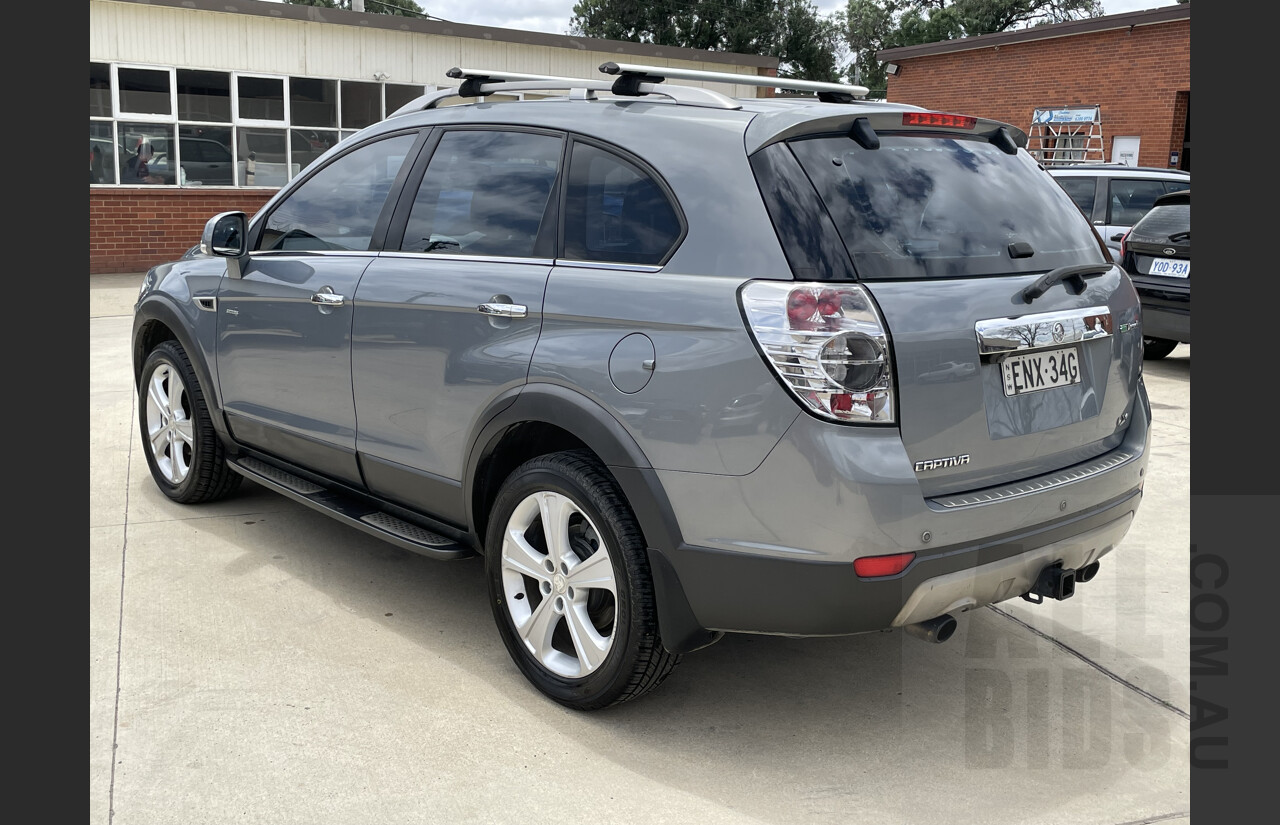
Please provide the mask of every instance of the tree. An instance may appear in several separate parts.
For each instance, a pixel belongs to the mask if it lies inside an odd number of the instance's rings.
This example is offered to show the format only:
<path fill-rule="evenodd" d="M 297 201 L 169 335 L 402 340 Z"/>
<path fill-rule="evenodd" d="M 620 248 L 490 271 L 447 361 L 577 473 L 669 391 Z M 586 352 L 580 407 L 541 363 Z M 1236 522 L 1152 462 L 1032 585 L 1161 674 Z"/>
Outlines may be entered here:
<path fill-rule="evenodd" d="M 878 50 L 944 41 L 1059 22 L 1101 16 L 1103 12 L 1100 0 L 850 0 L 844 12 L 845 36 L 853 55 L 853 72 L 858 82 L 876 91 L 887 87 L 885 68 L 875 56 Z"/>
<path fill-rule="evenodd" d="M 574 35 L 716 51 L 775 56 L 780 60 L 779 72 L 782 76 L 824 81 L 839 81 L 839 58 L 844 49 L 842 28 L 837 20 L 821 16 L 811 0 L 577 0 L 569 31 Z"/>
<path fill-rule="evenodd" d="M 364 0 L 365 12 L 372 13 L 411 17 L 429 17 L 419 5 L 413 0 Z M 351 9 L 351 0 L 283 0 L 287 3 L 328 8 Z"/>

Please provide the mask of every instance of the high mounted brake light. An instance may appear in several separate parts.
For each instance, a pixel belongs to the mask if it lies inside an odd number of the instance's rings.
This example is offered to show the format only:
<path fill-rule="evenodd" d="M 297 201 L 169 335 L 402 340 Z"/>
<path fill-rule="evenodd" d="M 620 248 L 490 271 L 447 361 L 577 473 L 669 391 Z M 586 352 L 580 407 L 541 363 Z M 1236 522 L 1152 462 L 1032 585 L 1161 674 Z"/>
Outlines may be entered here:
<path fill-rule="evenodd" d="M 934 112 L 908 112 L 903 114 L 902 122 L 904 126 L 935 126 L 968 129 L 974 128 L 978 122 L 976 117 Z"/>

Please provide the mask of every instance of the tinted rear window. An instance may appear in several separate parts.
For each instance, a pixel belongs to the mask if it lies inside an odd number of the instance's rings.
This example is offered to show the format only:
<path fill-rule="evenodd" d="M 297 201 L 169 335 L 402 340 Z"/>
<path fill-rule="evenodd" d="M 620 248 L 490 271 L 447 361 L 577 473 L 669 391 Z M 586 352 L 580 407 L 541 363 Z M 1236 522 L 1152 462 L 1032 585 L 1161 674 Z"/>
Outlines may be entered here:
<path fill-rule="evenodd" d="M 1010 155 L 983 140 L 881 134 L 881 147 L 869 151 L 847 137 L 825 137 L 792 141 L 791 148 L 825 204 L 852 259 L 859 279 L 990 276 L 1047 270 L 1065 265 L 1105 261 L 1095 232 L 1070 197 L 1028 154 Z M 1009 246 L 1016 242 L 1028 243 L 1034 255 L 1012 258 Z"/>
<path fill-rule="evenodd" d="M 1142 240 L 1162 242 L 1191 230 L 1190 204 L 1173 204 L 1171 205 L 1156 205 L 1131 230 L 1130 238 L 1135 241 Z M 1189 241 L 1189 237 L 1183 239 Z"/>

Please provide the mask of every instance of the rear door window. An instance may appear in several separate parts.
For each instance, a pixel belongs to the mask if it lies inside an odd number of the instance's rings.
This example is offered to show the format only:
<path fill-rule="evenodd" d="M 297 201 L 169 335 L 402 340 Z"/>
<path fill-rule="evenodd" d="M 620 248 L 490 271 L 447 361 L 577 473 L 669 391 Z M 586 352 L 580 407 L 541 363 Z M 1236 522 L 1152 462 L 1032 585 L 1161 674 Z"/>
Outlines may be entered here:
<path fill-rule="evenodd" d="M 528 258 L 535 256 L 535 246 L 548 209 L 562 154 L 563 137 L 544 134 L 494 130 L 458 130 L 445 133 L 431 158 L 411 210 L 401 249 L 410 252 Z"/>
<path fill-rule="evenodd" d="M 572 149 L 564 226 L 564 257 L 576 260 L 659 266 L 667 257 L 683 235 L 683 222 L 670 197 L 655 177 L 637 164 L 591 144 L 576 142 Z"/>
<path fill-rule="evenodd" d="M 1011 156 L 983 139 L 882 134 L 879 149 L 865 149 L 849 137 L 825 137 L 795 140 L 789 144 L 828 210 L 852 260 L 859 279 L 898 279 L 1002 275 L 1051 269 L 1060 266 L 1101 260 L 1102 252 L 1092 227 L 1060 185 L 1024 151 Z"/>
<path fill-rule="evenodd" d="M 1153 179 L 1112 179 L 1110 183 L 1108 214 L 1106 224 L 1114 226 L 1132 226 L 1152 208 L 1155 198 L 1167 192 L 1165 182 Z"/>

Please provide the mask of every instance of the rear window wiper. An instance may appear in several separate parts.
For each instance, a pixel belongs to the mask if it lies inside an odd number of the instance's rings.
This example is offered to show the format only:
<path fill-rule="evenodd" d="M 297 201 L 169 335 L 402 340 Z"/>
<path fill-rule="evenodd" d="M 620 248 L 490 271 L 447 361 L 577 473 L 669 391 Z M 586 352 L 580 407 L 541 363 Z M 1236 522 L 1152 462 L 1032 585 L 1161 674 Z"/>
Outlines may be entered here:
<path fill-rule="evenodd" d="M 1021 295 L 1028 303 L 1044 294 L 1049 288 L 1061 282 L 1069 282 L 1075 289 L 1075 294 L 1080 294 L 1085 288 L 1085 278 L 1094 277 L 1107 273 L 1113 265 L 1109 263 L 1102 263 L 1059 267 L 1043 275 L 1033 283 L 1022 290 Z"/>
<path fill-rule="evenodd" d="M 1168 236 L 1168 240 L 1178 242 L 1176 241 L 1189 240 L 1191 235 L 1190 230 L 1186 230 L 1175 233 Z"/>

